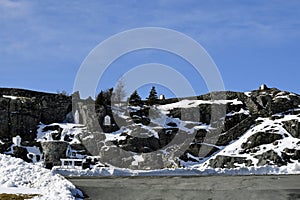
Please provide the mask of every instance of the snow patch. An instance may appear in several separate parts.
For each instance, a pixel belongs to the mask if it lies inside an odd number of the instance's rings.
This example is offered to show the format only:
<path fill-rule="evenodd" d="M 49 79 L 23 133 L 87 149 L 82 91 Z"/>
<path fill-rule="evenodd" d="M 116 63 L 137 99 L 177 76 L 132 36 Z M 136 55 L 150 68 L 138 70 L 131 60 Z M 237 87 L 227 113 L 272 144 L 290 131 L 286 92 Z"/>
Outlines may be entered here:
<path fill-rule="evenodd" d="M 14 100 L 18 99 L 20 97 L 8 95 L 3 95 L 4 98 L 8 98 Z"/>
<path fill-rule="evenodd" d="M 245 95 L 249 97 L 251 97 L 252 92 L 244 92 Z"/>
<path fill-rule="evenodd" d="M 232 112 L 225 115 L 229 117 L 232 116 L 239 114 L 250 115 L 250 111 L 249 110 L 245 110 L 242 108 L 241 107 L 240 111 L 236 112 Z"/>
<path fill-rule="evenodd" d="M 64 139 L 66 136 L 70 136 L 73 138 L 71 142 L 68 143 L 73 144 L 79 144 L 81 143 L 77 138 L 76 136 L 83 132 L 86 128 L 86 127 L 81 124 L 67 123 L 55 123 L 47 125 L 41 124 L 40 124 L 38 129 L 37 132 L 37 136 L 36 140 L 39 142 L 48 141 L 53 141 L 52 134 L 58 133 L 58 131 L 57 130 L 53 130 L 43 131 L 45 127 L 58 126 L 62 129 L 61 134 L 60 141 L 64 141 Z"/>
<path fill-rule="evenodd" d="M 231 105 L 238 105 L 243 104 L 242 102 L 237 99 L 231 100 L 189 100 L 185 99 L 178 102 L 164 105 L 161 105 L 157 107 L 159 109 L 165 111 L 171 110 L 175 108 L 191 108 L 199 106 L 197 105 L 206 104 L 226 104 L 231 103 Z"/>

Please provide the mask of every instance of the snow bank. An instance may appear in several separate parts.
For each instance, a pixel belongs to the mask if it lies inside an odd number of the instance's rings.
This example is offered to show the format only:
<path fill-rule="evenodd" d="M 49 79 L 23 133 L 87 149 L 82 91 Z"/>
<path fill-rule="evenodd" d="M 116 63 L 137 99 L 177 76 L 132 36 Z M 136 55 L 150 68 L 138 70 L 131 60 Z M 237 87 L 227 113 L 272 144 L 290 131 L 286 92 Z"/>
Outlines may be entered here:
<path fill-rule="evenodd" d="M 239 167 L 232 169 L 214 168 L 199 166 L 188 168 L 180 168 L 172 169 L 172 168 L 157 170 L 135 170 L 116 168 L 110 167 L 106 167 L 91 169 L 82 170 L 76 169 L 64 169 L 56 168 L 52 171 L 57 174 L 61 174 L 65 176 L 75 177 L 94 176 L 101 176 L 99 177 L 108 176 L 196 176 L 219 175 L 274 175 L 287 174 L 285 175 L 292 174 L 300 174 L 300 163 L 290 163 L 286 166 L 279 167 L 273 166 L 251 167 Z"/>
<path fill-rule="evenodd" d="M 59 199 L 68 200 L 75 199 L 75 196 L 82 196 L 81 192 L 75 188 L 75 186 L 63 177 L 57 174 L 53 174 L 52 172 L 37 165 L 30 164 L 20 159 L 5 155 L 0 154 L 0 192 L 5 193 L 9 193 L 15 191 L 15 193 L 27 193 L 41 194 L 42 196 L 33 198 L 35 199 L 44 200 L 54 200 Z"/>

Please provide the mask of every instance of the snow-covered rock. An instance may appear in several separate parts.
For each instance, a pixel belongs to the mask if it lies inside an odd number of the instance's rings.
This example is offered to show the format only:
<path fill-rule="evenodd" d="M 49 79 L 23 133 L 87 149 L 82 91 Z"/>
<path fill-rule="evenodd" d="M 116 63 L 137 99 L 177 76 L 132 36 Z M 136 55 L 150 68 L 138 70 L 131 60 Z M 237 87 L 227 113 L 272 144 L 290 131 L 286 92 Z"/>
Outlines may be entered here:
<path fill-rule="evenodd" d="M 294 171 L 299 168 L 300 156 L 300 95 L 272 88 L 265 88 L 261 90 L 256 90 L 249 92 L 215 92 L 195 97 L 176 99 L 165 99 L 157 102 L 157 105 L 117 106 L 106 106 L 102 105 L 98 108 L 99 116 L 94 114 L 89 119 L 89 108 L 95 107 L 93 100 L 88 101 L 86 107 L 77 106 L 78 114 L 82 122 L 89 121 L 86 125 L 67 123 L 40 124 L 34 137 L 34 141 L 43 142 L 64 143 L 64 149 L 56 159 L 56 165 L 60 165 L 60 155 L 75 158 L 84 158 L 89 153 L 100 158 L 100 162 L 112 168 L 94 168 L 86 173 L 93 173 L 116 175 L 110 171 L 123 173 L 123 168 L 127 170 L 147 170 L 176 168 L 197 169 L 205 174 L 210 172 L 217 173 L 230 170 L 236 174 L 240 168 L 245 173 L 273 171 Z M 90 129 L 92 125 L 103 121 L 100 116 L 109 116 L 114 127 L 102 130 Z M 26 146 L 28 152 L 40 155 L 38 148 Z M 0 149 L 7 142 L 0 137 Z M 13 147 L 5 153 L 13 154 Z M 55 152 L 56 145 L 52 145 L 54 150 L 44 152 Z M 63 172 L 67 171 L 55 168 L 56 171 Z M 53 159 L 49 163 L 53 163 Z"/>

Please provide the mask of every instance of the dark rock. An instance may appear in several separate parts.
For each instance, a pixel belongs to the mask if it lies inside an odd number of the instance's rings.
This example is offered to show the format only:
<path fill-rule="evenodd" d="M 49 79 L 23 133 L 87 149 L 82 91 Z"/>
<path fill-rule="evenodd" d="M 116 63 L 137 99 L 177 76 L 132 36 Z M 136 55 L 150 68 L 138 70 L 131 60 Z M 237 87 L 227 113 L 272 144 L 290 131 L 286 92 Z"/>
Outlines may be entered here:
<path fill-rule="evenodd" d="M 284 160 L 289 161 L 290 159 L 294 160 L 298 160 L 299 162 L 300 158 L 300 150 L 292 149 L 285 148 L 282 153 L 283 155 L 284 153 Z"/>
<path fill-rule="evenodd" d="M 56 122 L 63 122 L 65 118 L 67 113 L 71 112 L 71 98 L 67 96 L 59 94 L 54 94 L 18 89 L 4 88 L 0 88 L 0 140 L 6 139 L 10 140 L 17 135 L 21 135 L 23 142 L 27 142 L 28 145 L 32 145 L 36 135 L 37 126 L 41 123 L 48 124 Z M 13 96 L 17 98 L 8 97 Z"/>
<path fill-rule="evenodd" d="M 130 151 L 138 153 L 147 153 L 155 151 L 160 149 L 164 147 L 170 143 L 172 141 L 178 130 L 177 128 L 171 128 L 165 129 L 161 128 L 163 129 L 157 130 L 158 137 L 160 138 L 153 137 L 155 136 L 147 137 L 135 137 L 125 134 L 127 133 L 122 133 L 122 136 L 126 136 L 126 140 L 115 141 L 114 144 L 121 147 L 123 149 L 127 151 Z M 133 135 L 137 135 L 141 133 L 148 131 L 138 128 L 140 127 L 136 127 L 131 134 Z"/>
<path fill-rule="evenodd" d="M 177 127 L 177 124 L 174 122 L 170 122 L 165 125 L 172 127 Z"/>
<path fill-rule="evenodd" d="M 90 163 L 88 162 L 83 162 L 82 165 L 82 169 L 89 169 L 90 167 Z"/>
<path fill-rule="evenodd" d="M 32 161 L 27 157 L 28 153 L 27 149 L 23 147 L 14 146 L 13 149 L 13 155 L 11 156 L 18 158 L 20 158 L 27 162 L 28 162 Z"/>
<path fill-rule="evenodd" d="M 287 164 L 287 162 L 278 155 L 275 151 L 271 150 L 268 151 L 260 155 L 255 156 L 253 156 L 259 160 L 257 165 L 260 166 L 269 165 L 273 165 L 282 166 Z"/>
<path fill-rule="evenodd" d="M 241 147 L 244 149 L 250 149 L 256 147 L 257 147 L 263 144 L 270 144 L 274 142 L 283 138 L 282 135 L 273 133 L 261 132 L 259 132 L 254 134 L 248 138 L 246 143 L 243 143 Z"/>
<path fill-rule="evenodd" d="M 189 154 L 197 158 L 202 159 L 206 157 L 208 157 L 212 155 L 216 152 L 220 150 L 220 149 L 214 146 L 206 145 L 207 144 L 196 143 L 192 143 L 182 156 L 180 156 L 180 159 L 186 162 L 189 161 L 195 162 L 198 161 L 188 156 L 188 154 Z"/>
<path fill-rule="evenodd" d="M 51 125 L 53 126 L 48 125 L 50 126 L 46 126 L 41 130 L 44 132 L 46 132 L 50 130 L 51 131 L 55 131 L 56 130 L 60 132 L 62 131 L 62 128 L 58 125 Z"/>
<path fill-rule="evenodd" d="M 9 138 L 5 138 L 0 140 L 4 143 L 0 143 L 0 154 L 1 152 L 5 152 L 9 151 L 10 148 L 13 143 L 12 144 L 12 140 L 7 139 Z"/>
<path fill-rule="evenodd" d="M 200 157 L 198 156 L 201 146 L 201 144 L 193 143 L 189 146 L 189 147 L 184 154 L 184 155 L 181 156 L 180 159 L 186 161 L 186 162 L 189 161 L 196 162 L 197 160 L 190 158 L 188 158 L 190 157 L 186 155 L 189 154 L 190 154 L 195 157 Z"/>
<path fill-rule="evenodd" d="M 207 134 L 207 131 L 204 129 L 201 129 L 197 130 L 194 141 L 196 143 L 200 143 L 204 142 L 204 140 Z"/>
<path fill-rule="evenodd" d="M 223 146 L 227 145 L 232 141 L 237 139 L 243 134 L 252 126 L 254 122 L 255 116 L 250 116 L 242 121 L 238 124 L 226 132 L 219 136 L 218 140 L 216 144 L 218 146 Z"/>
<path fill-rule="evenodd" d="M 226 116 L 223 129 L 223 132 L 225 132 L 236 126 L 241 124 L 242 121 L 249 117 L 248 115 L 242 114 L 236 114 L 232 116 Z"/>
<path fill-rule="evenodd" d="M 90 153 L 83 144 L 69 144 L 70 147 L 74 154 L 76 151 L 77 156 L 78 155 L 80 155 L 84 157 L 84 156 L 88 156 L 92 155 Z M 76 155 L 72 155 L 74 156 Z"/>
<path fill-rule="evenodd" d="M 239 167 L 234 164 L 245 164 L 245 166 L 250 166 L 252 165 L 252 161 L 242 157 L 238 157 L 222 156 L 217 156 L 217 157 L 209 162 L 209 166 L 215 168 L 234 168 Z"/>
<path fill-rule="evenodd" d="M 292 159 L 297 160 L 298 160 L 299 163 L 300 159 L 300 150 L 296 150 L 292 158 Z"/>
<path fill-rule="evenodd" d="M 66 158 L 66 152 L 68 147 L 68 143 L 67 142 L 59 141 L 50 141 L 48 142 L 43 142 L 42 145 L 44 161 L 45 166 L 51 166 L 49 165 L 56 166 L 60 166 L 61 164 L 60 158 Z"/>
<path fill-rule="evenodd" d="M 293 137 L 298 138 L 300 139 L 300 124 L 298 120 L 292 120 L 288 121 L 284 121 L 283 124 L 284 122 L 284 127 Z"/>

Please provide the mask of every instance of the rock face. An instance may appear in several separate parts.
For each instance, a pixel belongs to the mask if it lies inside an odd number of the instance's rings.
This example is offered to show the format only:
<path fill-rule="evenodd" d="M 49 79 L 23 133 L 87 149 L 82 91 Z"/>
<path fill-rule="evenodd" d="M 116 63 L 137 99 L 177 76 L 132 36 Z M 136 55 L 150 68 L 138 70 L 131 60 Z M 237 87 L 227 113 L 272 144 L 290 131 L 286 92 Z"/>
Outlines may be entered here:
<path fill-rule="evenodd" d="M 13 136 L 20 135 L 24 144 L 29 145 L 33 145 L 36 137 L 36 133 L 37 127 L 40 123 L 48 124 L 56 122 L 62 122 L 65 120 L 66 116 L 71 110 L 71 97 L 66 96 L 61 94 L 52 94 L 19 89 L 2 88 L 0 91 L 0 140 L 10 141 Z"/>
<path fill-rule="evenodd" d="M 0 152 L 7 152 L 12 143 L 11 138 L 19 134 L 22 139 L 21 147 L 15 150 L 15 156 L 26 159 L 27 153 L 23 146 L 39 146 L 37 139 L 44 141 L 42 145 L 45 164 L 49 168 L 55 165 L 60 165 L 60 158 L 66 157 L 66 152 L 70 147 L 78 156 L 95 155 L 100 156 L 100 161 L 105 164 L 134 169 L 155 169 L 169 167 L 185 167 L 194 164 L 201 164 L 216 168 L 229 168 L 272 165 L 280 166 L 300 161 L 300 95 L 265 87 L 246 93 L 228 91 L 224 92 L 216 92 L 196 97 L 177 99 L 164 99 L 157 101 L 157 105 L 151 106 L 143 104 L 138 106 L 118 107 L 114 105 L 95 105 L 93 99 L 81 100 L 79 94 L 73 93 L 72 97 L 59 94 L 52 94 L 15 89 L 0 89 Z M 58 123 L 75 121 L 79 123 L 71 126 Z M 40 126 L 40 135 L 36 136 L 39 123 L 45 124 Z M 48 136 L 53 141 L 46 141 Z M 219 97 L 216 101 L 212 96 Z"/>
<path fill-rule="evenodd" d="M 217 110 L 222 109 L 221 102 L 211 101 L 211 94 L 203 95 L 196 98 L 202 103 L 196 104 L 192 98 L 164 100 L 160 102 L 163 106 L 156 109 L 161 110 L 165 104 L 168 109 L 163 111 L 172 120 L 162 124 L 153 124 L 151 122 L 167 120 L 156 113 L 150 117 L 150 124 L 143 124 L 141 120 L 135 119 L 145 117 L 136 113 L 139 113 L 133 110 L 134 118 L 127 120 L 126 129 L 114 140 L 110 140 L 101 151 L 101 157 L 107 159 L 115 155 L 124 154 L 119 148 L 126 150 L 128 155 L 124 155 L 123 159 L 115 158 L 123 164 L 121 166 L 114 162 L 115 166 L 143 169 L 149 168 L 146 163 L 148 153 L 153 153 L 162 149 L 173 140 L 180 130 L 190 131 L 194 136 L 193 140 L 180 157 L 175 157 L 169 149 L 162 150 L 169 156 L 162 156 L 153 161 L 150 168 L 155 166 L 159 168 L 184 166 L 188 163 L 202 163 L 205 159 L 208 166 L 216 168 L 229 168 L 271 165 L 283 166 L 298 159 L 298 150 L 300 150 L 300 143 L 297 139 L 300 133 L 299 124 L 300 117 L 299 113 L 300 97 L 292 93 L 285 92 L 274 88 L 263 87 L 263 88 L 248 93 L 232 92 L 223 92 L 215 93 L 214 95 L 225 96 L 226 111 L 224 119 L 214 118 L 211 113 L 212 108 Z M 135 153 L 143 153 L 138 166 L 132 165 Z M 289 153 L 285 152 L 284 148 L 288 141 L 293 141 L 293 152 Z M 227 153 L 226 147 L 233 143 L 238 143 L 234 150 L 227 150 L 234 153 Z M 183 118 L 185 122 L 184 128 L 179 123 Z M 195 129 L 198 124 L 204 128 Z M 192 121 L 196 119 L 199 114 L 198 121 Z M 277 151 L 272 151 L 273 147 Z M 191 103 L 186 104 L 187 100 Z M 225 148 L 224 153 L 221 151 Z"/>
<path fill-rule="evenodd" d="M 258 146 L 265 144 L 269 144 L 274 142 L 283 138 L 283 136 L 279 134 L 274 133 L 262 132 L 257 132 L 248 138 L 248 140 L 244 143 L 243 143 L 241 147 L 246 150 L 257 147 Z"/>
<path fill-rule="evenodd" d="M 252 164 L 251 160 L 248 160 L 244 158 L 240 157 L 222 156 L 217 156 L 215 159 L 211 160 L 210 161 L 210 166 L 214 168 L 234 168 L 239 167 L 235 164 L 245 164 L 247 166 L 251 166 Z"/>

